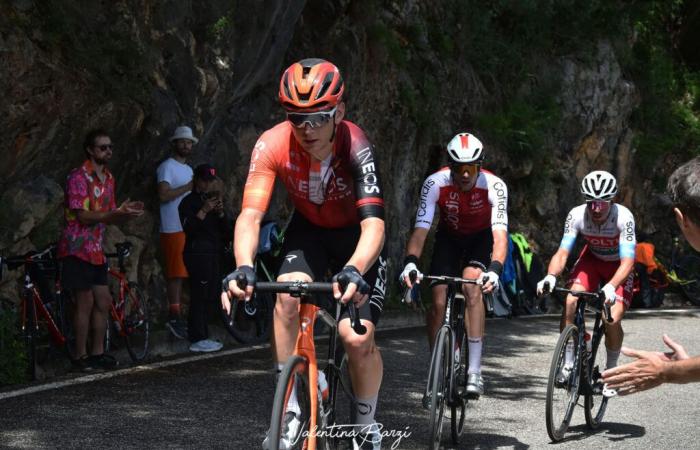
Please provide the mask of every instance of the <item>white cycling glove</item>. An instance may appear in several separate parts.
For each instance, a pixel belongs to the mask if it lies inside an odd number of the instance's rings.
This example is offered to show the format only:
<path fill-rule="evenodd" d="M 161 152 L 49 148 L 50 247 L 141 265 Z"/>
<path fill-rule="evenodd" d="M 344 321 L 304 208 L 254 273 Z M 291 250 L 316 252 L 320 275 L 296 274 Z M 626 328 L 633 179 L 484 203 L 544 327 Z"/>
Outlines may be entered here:
<path fill-rule="evenodd" d="M 551 292 L 555 286 L 556 284 L 556 277 L 551 274 L 547 274 L 542 280 L 538 282 L 536 287 L 537 293 L 538 296 L 543 294 L 544 288 L 544 286 L 546 282 L 549 286 L 549 292 Z"/>
<path fill-rule="evenodd" d="M 605 284 L 602 289 L 602 291 L 605 295 L 605 302 L 611 305 L 615 303 L 616 299 L 616 289 L 610 284 Z"/>
<path fill-rule="evenodd" d="M 484 285 L 484 279 L 487 278 L 486 283 L 493 283 L 493 291 L 496 291 L 499 287 L 499 275 L 492 271 L 487 272 L 482 272 L 477 281 L 479 285 Z"/>
<path fill-rule="evenodd" d="M 410 281 L 410 272 L 416 272 L 416 281 L 418 282 L 422 279 L 423 275 L 418 269 L 415 263 L 409 261 L 405 266 L 401 274 L 400 273 L 399 281 L 404 285 L 408 286 L 408 281 Z"/>

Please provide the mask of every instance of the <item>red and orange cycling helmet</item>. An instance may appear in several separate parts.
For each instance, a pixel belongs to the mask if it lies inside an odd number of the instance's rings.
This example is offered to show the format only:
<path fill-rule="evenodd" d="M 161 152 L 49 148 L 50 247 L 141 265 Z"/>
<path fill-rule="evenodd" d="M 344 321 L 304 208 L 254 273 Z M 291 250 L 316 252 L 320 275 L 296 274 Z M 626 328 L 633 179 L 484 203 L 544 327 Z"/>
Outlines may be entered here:
<path fill-rule="evenodd" d="M 333 108 L 341 102 L 344 91 L 344 83 L 338 68 L 333 64 L 325 60 L 316 58 L 310 58 L 294 63 L 286 69 L 280 81 L 279 96 L 280 103 L 287 111 L 308 113 L 326 110 Z"/>

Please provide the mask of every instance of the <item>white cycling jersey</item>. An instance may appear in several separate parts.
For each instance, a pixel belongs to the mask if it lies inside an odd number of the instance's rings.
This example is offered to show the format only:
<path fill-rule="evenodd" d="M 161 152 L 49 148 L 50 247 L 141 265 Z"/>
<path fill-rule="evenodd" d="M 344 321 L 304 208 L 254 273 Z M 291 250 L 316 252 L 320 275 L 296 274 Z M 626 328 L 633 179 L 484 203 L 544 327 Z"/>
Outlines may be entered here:
<path fill-rule="evenodd" d="M 469 192 L 463 192 L 453 185 L 449 168 L 445 167 L 429 176 L 425 181 L 421 191 L 420 202 L 416 215 L 415 228 L 430 228 L 434 217 L 436 206 L 439 206 L 440 216 L 439 227 L 453 234 L 468 235 L 490 228 L 494 230 L 498 229 L 507 230 L 508 221 L 507 212 L 507 188 L 503 180 L 486 170 L 482 169 L 479 174 L 475 185 Z"/>
<path fill-rule="evenodd" d="M 627 208 L 617 203 L 612 203 L 607 219 L 600 225 L 593 222 L 586 204 L 577 206 L 570 211 L 565 222 L 564 233 L 560 246 L 570 252 L 574 246 L 578 234 L 580 233 L 587 243 L 589 249 L 594 256 L 605 261 L 616 261 L 622 258 L 634 258 L 636 242 L 635 231 L 635 223 L 633 215 Z"/>

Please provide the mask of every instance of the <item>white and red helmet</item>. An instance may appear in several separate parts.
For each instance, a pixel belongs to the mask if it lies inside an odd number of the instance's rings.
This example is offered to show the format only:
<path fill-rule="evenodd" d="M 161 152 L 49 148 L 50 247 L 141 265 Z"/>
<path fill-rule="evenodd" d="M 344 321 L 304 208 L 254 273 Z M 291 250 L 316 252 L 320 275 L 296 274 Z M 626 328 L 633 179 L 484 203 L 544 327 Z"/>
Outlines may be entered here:
<path fill-rule="evenodd" d="M 483 159 L 483 145 L 480 140 L 473 135 L 465 132 L 466 133 L 460 133 L 453 137 L 446 147 L 447 153 L 452 163 L 461 164 L 479 164 Z"/>
<path fill-rule="evenodd" d="M 608 172 L 599 170 L 591 172 L 584 177 L 581 186 L 581 193 L 585 196 L 587 200 L 610 200 L 617 194 L 618 188 L 616 180 L 614 176 Z"/>

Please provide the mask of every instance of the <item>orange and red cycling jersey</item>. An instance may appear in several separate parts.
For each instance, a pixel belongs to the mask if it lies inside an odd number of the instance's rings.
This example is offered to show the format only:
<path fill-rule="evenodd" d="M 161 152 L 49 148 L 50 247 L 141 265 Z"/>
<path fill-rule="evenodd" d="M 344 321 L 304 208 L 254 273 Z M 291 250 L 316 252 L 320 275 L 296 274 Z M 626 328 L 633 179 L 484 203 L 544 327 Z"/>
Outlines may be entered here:
<path fill-rule="evenodd" d="M 275 177 L 279 177 L 285 185 L 296 210 L 315 225 L 328 228 L 339 228 L 357 224 L 363 219 L 373 217 L 384 218 L 383 192 L 377 171 L 373 149 L 362 130 L 350 121 L 342 121 L 337 127 L 331 156 L 319 165 L 295 140 L 290 122 L 285 121 L 264 132 L 258 140 L 252 153 L 249 173 L 244 190 L 242 208 L 252 208 L 263 212 L 267 210 L 274 186 Z M 310 183 L 310 172 L 320 179 Z M 319 187 L 310 190 L 310 185 Z"/>

